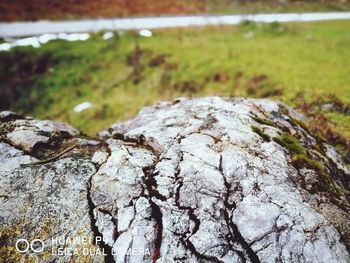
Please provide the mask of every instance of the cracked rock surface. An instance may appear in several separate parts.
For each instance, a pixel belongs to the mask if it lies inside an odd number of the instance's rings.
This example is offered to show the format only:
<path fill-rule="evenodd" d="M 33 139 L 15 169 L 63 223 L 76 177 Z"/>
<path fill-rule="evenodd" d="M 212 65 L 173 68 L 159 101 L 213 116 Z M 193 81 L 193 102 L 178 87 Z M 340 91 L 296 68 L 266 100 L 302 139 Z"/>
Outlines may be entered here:
<path fill-rule="evenodd" d="M 310 132 L 303 123 L 304 117 L 281 103 L 268 100 L 210 98 L 180 99 L 170 102 L 165 102 L 143 109 L 134 119 L 114 125 L 100 134 L 102 143 L 94 142 L 79 137 L 78 133 L 68 126 L 55 126 L 59 132 L 40 133 L 42 126 L 26 123 L 23 130 L 29 129 L 33 135 L 30 142 L 25 145 L 9 135 L 24 126 L 14 124 L 18 117 L 7 112 L 0 116 L 4 118 L 1 135 L 4 141 L 0 144 L 0 157 L 2 161 L 0 174 L 1 192 L 0 198 L 2 233 L 12 233 L 12 238 L 31 233 L 40 227 L 48 211 L 47 198 L 56 198 L 50 203 L 58 218 L 54 219 L 53 227 L 44 232 L 48 238 L 59 233 L 78 236 L 78 228 L 86 235 L 103 237 L 103 247 L 107 255 L 84 257 L 87 262 L 153 262 L 161 263 L 186 262 L 350 262 L 350 240 L 349 191 L 350 173 L 335 149 Z M 46 144 L 61 145 L 67 148 L 72 140 L 76 140 L 77 147 L 61 157 L 47 163 L 33 166 L 20 165 L 36 161 L 35 156 L 44 156 L 53 149 Z M 20 219 L 29 230 L 12 230 Z M 65 262 L 62 258 L 46 255 L 41 262 L 50 262 L 55 259 Z M 69 212 L 69 220 L 64 219 L 64 210 Z M 57 136 L 63 128 L 65 136 Z M 64 141 L 54 144 L 55 138 Z"/>
<path fill-rule="evenodd" d="M 78 132 L 68 125 L 56 122 L 35 120 L 22 118 L 12 113 L 5 112 L 0 114 L 0 133 L 1 138 L 0 149 L 0 262 L 103 262 L 104 257 L 100 255 L 89 256 L 79 255 L 69 255 L 75 249 L 82 251 L 83 244 L 67 244 L 59 245 L 57 240 L 65 240 L 65 236 L 70 238 L 83 237 L 90 239 L 84 246 L 90 249 L 96 249 L 95 242 L 91 242 L 94 238 L 91 221 L 89 201 L 87 184 L 91 177 L 96 172 L 96 168 L 91 162 L 89 152 L 98 146 L 98 142 L 77 138 Z M 45 245 L 45 249 L 40 253 L 34 253 L 30 249 L 25 253 L 19 253 L 15 248 L 15 243 L 20 239 L 25 239 L 29 242 L 39 238 Z M 63 148 L 72 149 L 60 158 L 44 160 L 54 152 L 59 153 Z M 64 255 L 58 256 L 59 249 L 72 251 Z M 41 244 L 37 242 L 33 244 L 35 250 L 41 250 Z M 19 248 L 25 250 L 25 244 L 21 242 Z"/>

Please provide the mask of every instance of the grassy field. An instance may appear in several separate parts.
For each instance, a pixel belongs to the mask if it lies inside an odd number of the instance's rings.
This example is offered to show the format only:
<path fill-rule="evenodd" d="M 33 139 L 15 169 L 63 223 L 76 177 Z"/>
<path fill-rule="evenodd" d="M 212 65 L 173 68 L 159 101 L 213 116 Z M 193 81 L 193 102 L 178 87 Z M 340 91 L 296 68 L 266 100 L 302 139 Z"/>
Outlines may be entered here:
<path fill-rule="evenodd" d="M 283 101 L 310 116 L 312 121 L 324 130 L 323 135 L 329 137 L 339 147 L 349 147 L 350 135 L 350 21 L 284 24 L 263 24 L 245 23 L 232 27 L 213 27 L 184 29 L 156 30 L 151 38 L 137 37 L 136 32 L 125 32 L 115 33 L 115 37 L 109 40 L 102 40 L 103 32 L 93 35 L 87 42 L 74 42 L 53 41 L 39 49 L 29 48 L 16 48 L 9 52 L 0 52 L 0 104 L 2 109 L 10 109 L 40 118 L 47 118 L 67 122 L 91 135 L 113 123 L 132 117 L 144 106 L 151 105 L 160 100 L 166 100 L 181 96 L 205 96 L 209 95 L 259 97 L 269 97 Z M 86 101 L 91 102 L 94 106 L 85 111 L 77 113 L 72 110 L 76 105 Z"/>
<path fill-rule="evenodd" d="M 350 9 L 350 1 L 345 0 L 345 1 L 338 0 L 332 1 L 308 0 L 290 1 L 267 0 L 261 1 L 250 1 L 228 0 L 206 0 L 206 9 L 208 13 L 242 13 L 285 12 L 311 12 L 334 11 L 345 11 Z"/>
<path fill-rule="evenodd" d="M 11 1 L 0 1 L 0 21 L 32 20 L 49 19 L 53 20 L 86 18 L 95 17 L 115 17 L 138 16 L 154 16 L 165 15 L 188 14 L 205 14 L 230 13 L 234 14 L 241 13 L 284 12 L 304 12 L 327 11 L 343 11 L 350 10 L 350 0 L 335 0 L 331 1 L 317 0 L 215 0 L 198 0 L 194 1 L 182 0 L 164 0 L 160 1 L 154 0 L 98 0 L 72 0 L 68 1 L 54 0 L 35 0 L 27 1 L 13 0 Z"/>

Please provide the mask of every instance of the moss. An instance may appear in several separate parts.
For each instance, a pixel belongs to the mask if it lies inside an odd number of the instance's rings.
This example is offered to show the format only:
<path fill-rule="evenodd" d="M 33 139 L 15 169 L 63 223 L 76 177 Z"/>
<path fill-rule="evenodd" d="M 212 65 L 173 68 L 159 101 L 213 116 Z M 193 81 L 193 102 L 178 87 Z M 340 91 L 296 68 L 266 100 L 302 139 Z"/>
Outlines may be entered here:
<path fill-rule="evenodd" d="M 328 140 L 323 136 L 319 130 L 320 129 L 310 129 L 312 128 L 308 126 L 307 123 L 304 122 L 300 120 L 294 118 L 289 115 L 288 115 L 290 122 L 293 126 L 297 126 L 297 125 L 304 129 L 309 135 L 313 137 L 319 142 L 324 142 L 328 143 Z"/>
<path fill-rule="evenodd" d="M 260 118 L 260 117 L 255 116 L 253 117 L 252 117 L 254 121 L 255 121 L 263 125 L 271 126 L 273 127 L 277 127 L 277 125 L 273 122 L 267 119 Z"/>
<path fill-rule="evenodd" d="M 315 138 L 318 143 L 324 142 L 325 143 L 329 143 L 333 145 L 334 147 L 334 143 L 323 135 L 324 129 L 323 125 L 319 123 L 316 125 L 311 122 L 307 123 L 300 120 L 292 117 L 289 112 L 287 108 L 285 106 L 281 105 L 279 108 L 280 113 L 284 114 L 285 115 L 289 118 L 289 121 L 292 126 L 298 126 L 305 130 L 309 135 Z M 313 116 L 314 120 L 315 119 L 321 118 L 320 119 L 325 121 L 327 119 L 323 116 L 318 114 L 317 113 L 318 117 Z M 328 123 L 323 123 L 327 126 L 328 126 L 330 122 L 326 121 Z"/>
<path fill-rule="evenodd" d="M 306 151 L 304 147 L 299 143 L 298 139 L 291 135 L 287 133 L 283 133 L 281 137 L 282 138 L 274 138 L 273 140 L 282 146 L 288 149 L 292 155 L 298 155 L 300 154 L 305 155 L 306 153 Z"/>
<path fill-rule="evenodd" d="M 312 191 L 316 192 L 320 191 L 327 192 L 333 195 L 339 196 L 342 193 L 334 186 L 335 182 L 333 181 L 331 176 L 326 170 L 322 163 L 312 159 L 307 156 L 306 149 L 299 143 L 298 139 L 288 133 L 284 133 L 280 138 L 273 138 L 273 140 L 289 150 L 292 158 L 292 164 L 296 169 L 300 169 L 305 168 L 313 170 L 317 173 L 318 179 L 318 183 L 314 185 Z"/>
<path fill-rule="evenodd" d="M 290 116 L 289 115 L 290 120 L 295 124 L 299 126 L 304 129 L 307 133 L 311 134 L 311 132 L 309 128 L 306 123 L 300 120 L 294 118 Z"/>
<path fill-rule="evenodd" d="M 279 112 L 284 115 L 288 117 L 289 120 L 288 120 L 291 125 L 294 126 L 299 126 L 305 130 L 308 134 L 312 135 L 312 134 L 309 128 L 306 124 L 306 123 L 300 120 L 296 119 L 291 116 L 289 111 L 288 110 L 284 105 L 280 105 L 279 108 Z"/>
<path fill-rule="evenodd" d="M 257 133 L 264 141 L 269 142 L 271 141 L 270 136 L 262 131 L 261 129 L 255 126 L 252 126 L 252 128 L 253 132 Z"/>
<path fill-rule="evenodd" d="M 302 154 L 297 154 L 299 155 L 294 155 L 292 158 L 292 163 L 294 167 L 298 169 L 305 168 L 314 170 L 317 174 L 318 179 L 318 183 L 314 185 L 313 186 L 313 191 L 318 192 L 316 191 L 321 191 L 330 193 L 330 194 L 338 196 L 340 195 L 344 195 L 342 191 L 341 191 L 336 187 L 336 183 L 332 180 L 331 176 L 327 173 L 323 164 L 317 161 L 313 160 Z"/>
<path fill-rule="evenodd" d="M 324 172 L 325 170 L 324 166 L 321 163 L 311 159 L 306 156 L 307 155 L 301 154 L 297 154 L 299 155 L 294 155 L 292 158 L 293 165 L 297 168 L 304 168 L 312 169 L 318 172 Z"/>

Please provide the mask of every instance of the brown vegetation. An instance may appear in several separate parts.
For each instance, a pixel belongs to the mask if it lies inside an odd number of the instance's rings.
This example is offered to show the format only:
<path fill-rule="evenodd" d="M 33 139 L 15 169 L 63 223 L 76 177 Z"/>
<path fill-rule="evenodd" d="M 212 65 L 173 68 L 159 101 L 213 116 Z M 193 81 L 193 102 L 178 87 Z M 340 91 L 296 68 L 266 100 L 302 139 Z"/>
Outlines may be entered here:
<path fill-rule="evenodd" d="M 161 15 L 198 13 L 204 11 L 205 7 L 205 1 L 203 0 L 190 1 L 184 0 L 164 0 L 160 1 L 150 0 L 97 0 L 62 0 L 33 0 L 29 1 L 15 0 L 10 1 L 0 1 L 0 21 L 28 20 L 49 19 L 57 19 L 81 17 L 119 17 L 143 15 Z"/>
<path fill-rule="evenodd" d="M 305 114 L 310 117 L 310 121 L 308 122 L 309 128 L 321 141 L 327 142 L 336 147 L 341 153 L 346 164 L 350 164 L 350 139 L 338 133 L 334 127 L 336 124 L 329 119 L 320 109 L 321 105 L 325 103 L 323 98 L 317 98 L 313 103 L 309 103 L 301 96 L 297 99 L 298 109 L 300 110 Z M 344 103 L 338 98 L 334 96 L 330 96 L 326 101 L 331 103 L 333 111 L 339 111 L 345 114 L 349 114 L 348 111 L 350 105 Z"/>

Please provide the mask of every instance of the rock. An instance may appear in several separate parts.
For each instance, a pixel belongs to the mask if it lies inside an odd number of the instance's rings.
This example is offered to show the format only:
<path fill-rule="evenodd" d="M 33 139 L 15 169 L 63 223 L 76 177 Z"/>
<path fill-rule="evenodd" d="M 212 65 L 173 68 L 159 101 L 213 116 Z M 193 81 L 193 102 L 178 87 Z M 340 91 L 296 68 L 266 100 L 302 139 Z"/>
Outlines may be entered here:
<path fill-rule="evenodd" d="M 32 150 L 36 144 L 41 143 L 46 143 L 49 141 L 49 137 L 45 136 L 39 135 L 37 131 L 31 130 L 19 130 L 17 129 L 12 132 L 8 134 L 7 135 L 7 139 L 13 144 L 15 144 L 20 148 L 27 152 L 33 151 Z"/>
<path fill-rule="evenodd" d="M 96 164 L 99 165 L 101 165 L 106 162 L 109 156 L 109 153 L 105 151 L 97 151 L 93 156 L 91 161 Z"/>
<path fill-rule="evenodd" d="M 6 141 L 15 147 L 20 149 L 27 153 L 34 153 L 36 147 L 39 143 L 41 148 L 53 146 L 58 146 L 54 143 L 60 143 L 63 139 L 72 138 L 80 133 L 77 130 L 67 124 L 45 120 L 41 121 L 40 120 L 24 119 L 17 115 L 11 112 L 2 112 L 0 116 L 0 127 L 1 135 L 2 139 Z M 5 121 L 1 120 L 5 118 Z"/>
<path fill-rule="evenodd" d="M 3 111 L 1 112 L 0 113 L 0 121 L 5 122 L 3 121 L 8 121 L 14 119 L 21 117 L 20 116 L 13 112 L 9 111 Z"/>
<path fill-rule="evenodd" d="M 118 232 L 113 248 L 116 262 L 125 262 L 126 258 L 131 262 L 178 262 L 272 262 L 276 261 L 291 262 L 349 262 L 349 197 L 348 192 L 349 172 L 339 159 L 329 150 L 330 146 L 322 144 L 301 126 L 302 116 L 282 104 L 266 100 L 254 100 L 211 98 L 204 98 L 161 103 L 145 109 L 134 119 L 113 126 L 108 130 L 110 137 L 103 132 L 112 154 L 92 178 L 92 199 L 98 210 L 105 211 L 115 221 Z M 338 164 L 332 159 L 337 158 Z M 100 231 L 105 232 L 103 226 Z"/>
<path fill-rule="evenodd" d="M 35 145 L 39 143 L 41 148 L 50 141 L 53 145 L 68 144 L 72 142 L 67 138 L 77 134 L 76 130 L 67 125 L 48 121 L 18 119 L 1 124 L 1 133 L 5 141 L 0 142 L 0 208 L 1 212 L 0 219 L 0 243 L 0 262 L 67 262 L 71 261 L 78 262 L 103 262 L 105 256 L 97 255 L 67 255 L 75 250 L 81 251 L 85 248 L 94 249 L 101 249 L 96 243 L 92 226 L 95 222 L 92 215 L 93 208 L 88 198 L 89 192 L 88 183 L 92 175 L 96 173 L 96 168 L 90 161 L 92 154 L 81 153 L 93 150 L 86 147 L 80 147 L 81 143 L 60 158 L 48 162 L 38 163 L 38 158 L 24 152 L 31 153 Z M 30 242 L 39 239 L 44 243 L 44 250 L 40 253 L 35 253 L 30 249 L 25 253 L 19 253 L 16 249 L 15 243 L 22 238 Z M 86 238 L 86 244 L 69 244 L 69 239 Z M 42 247 L 40 241 L 36 241 L 33 248 L 40 251 Z M 26 250 L 25 241 L 20 241 L 18 245 L 20 249 Z M 57 255 L 65 249 L 69 251 L 62 256 Z"/>
<path fill-rule="evenodd" d="M 33 166 L 27 164 L 37 160 L 14 139 L 10 140 L 7 136 L 13 132 L 11 128 L 1 133 L 5 140 L 0 146 L 0 157 L 3 161 L 1 166 L 0 183 L 5 186 L 0 199 L 2 234 L 10 233 L 7 243 L 7 249 L 16 239 L 35 233 L 34 224 L 46 240 L 56 235 L 104 237 L 97 248 L 104 249 L 106 262 L 342 262 L 350 262 L 349 172 L 334 148 L 326 144 L 308 130 L 303 122 L 305 118 L 283 104 L 269 100 L 210 98 L 180 99 L 170 102 L 162 102 L 142 110 L 134 119 L 114 125 L 106 131 L 101 132 L 103 144 L 83 143 L 84 138 L 80 138 L 78 147 L 51 162 Z M 53 256 L 47 253 L 41 255 L 23 254 L 26 258 L 39 257 L 41 262 L 66 262 L 69 256 Z M 55 218 L 48 228 L 43 227 L 49 208 L 54 210 Z M 103 260 L 101 256 L 94 253 L 84 258 L 87 262 Z M 78 133 L 71 133 L 67 140 L 77 140 Z M 64 211 L 68 211 L 69 222 L 64 220 Z M 49 131 L 44 136 L 55 138 Z M 78 255 L 73 259 L 81 260 L 82 256 Z M 20 150 L 14 148 L 9 144 L 15 144 Z"/>

